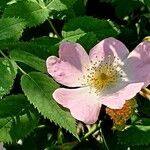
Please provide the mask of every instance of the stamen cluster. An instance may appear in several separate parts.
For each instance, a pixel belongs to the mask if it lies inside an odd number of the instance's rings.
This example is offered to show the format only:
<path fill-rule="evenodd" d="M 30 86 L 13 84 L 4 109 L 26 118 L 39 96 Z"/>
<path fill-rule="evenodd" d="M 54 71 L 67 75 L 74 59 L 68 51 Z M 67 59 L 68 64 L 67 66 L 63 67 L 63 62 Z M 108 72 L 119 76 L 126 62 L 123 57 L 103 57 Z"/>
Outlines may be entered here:
<path fill-rule="evenodd" d="M 123 77 L 122 70 L 121 72 L 120 66 L 119 59 L 113 56 L 109 55 L 107 58 L 100 60 L 91 61 L 90 65 L 87 67 L 86 68 L 86 73 L 88 74 L 83 75 L 84 83 L 83 85 L 86 86 L 90 86 L 92 90 L 93 88 L 96 94 L 97 92 L 97 94 L 104 89 L 108 87 L 113 86 L 118 82 L 121 77 Z"/>

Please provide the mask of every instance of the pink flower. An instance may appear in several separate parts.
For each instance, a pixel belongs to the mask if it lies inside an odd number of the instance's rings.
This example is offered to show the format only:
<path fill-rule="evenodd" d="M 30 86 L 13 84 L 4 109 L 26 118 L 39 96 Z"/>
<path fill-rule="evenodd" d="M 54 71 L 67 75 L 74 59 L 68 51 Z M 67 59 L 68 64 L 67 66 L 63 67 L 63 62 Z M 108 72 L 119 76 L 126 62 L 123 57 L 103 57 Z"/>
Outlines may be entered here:
<path fill-rule="evenodd" d="M 7 150 L 3 147 L 3 143 L 0 143 L 0 150 Z"/>
<path fill-rule="evenodd" d="M 54 56 L 50 56 L 46 61 L 48 73 L 59 83 L 68 87 L 73 87 L 71 88 L 60 88 L 54 91 L 53 98 L 60 104 L 64 107 L 69 109 L 73 117 L 87 124 L 92 124 L 96 122 L 98 118 L 100 110 L 102 104 L 110 108 L 115 109 L 121 109 L 126 101 L 132 98 L 140 91 L 142 87 L 146 87 L 150 81 L 150 43 L 146 41 L 141 43 L 130 53 L 124 44 L 117 40 L 113 38 L 106 38 L 91 49 L 89 55 L 88 55 L 84 49 L 80 44 L 76 43 L 65 42 L 60 45 L 59 54 L 59 58 Z"/>

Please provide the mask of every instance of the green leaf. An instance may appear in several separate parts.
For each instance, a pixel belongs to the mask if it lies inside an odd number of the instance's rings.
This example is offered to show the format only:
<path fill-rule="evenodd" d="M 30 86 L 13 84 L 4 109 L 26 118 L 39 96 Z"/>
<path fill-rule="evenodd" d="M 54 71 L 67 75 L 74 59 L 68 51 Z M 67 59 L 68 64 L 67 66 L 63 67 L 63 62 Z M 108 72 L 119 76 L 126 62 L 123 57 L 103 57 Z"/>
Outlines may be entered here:
<path fill-rule="evenodd" d="M 129 125 L 123 132 L 119 132 L 117 133 L 118 139 L 119 144 L 123 144 L 135 146 L 136 144 L 136 146 L 141 145 L 146 145 L 150 144 L 150 119 L 145 119 L 143 118 L 139 120 L 133 125 Z"/>
<path fill-rule="evenodd" d="M 22 150 L 58 150 L 58 148 L 56 148 L 57 140 L 57 131 L 56 127 L 51 125 L 51 123 L 49 126 L 42 127 L 44 126 L 41 127 L 43 128 L 37 128 L 28 136 L 23 140 L 23 148 Z M 40 138 L 40 143 L 39 141 Z M 32 148 L 31 146 L 32 144 Z M 55 127 L 55 130 L 54 128 Z M 34 149 L 33 148 L 34 146 Z"/>
<path fill-rule="evenodd" d="M 88 51 L 93 47 L 95 46 L 98 40 L 95 34 L 91 32 L 90 32 L 86 34 L 80 38 L 76 41 L 73 42 L 77 42 L 81 44 L 85 49 L 85 50 L 89 50 Z"/>
<path fill-rule="evenodd" d="M 28 101 L 25 97 L 26 96 L 24 96 L 20 94 L 21 95 L 18 95 L 8 96 L 1 100 L 0 101 L 0 118 L 12 117 L 15 116 L 15 115 L 20 113 L 23 109 L 29 105 L 30 105 Z"/>
<path fill-rule="evenodd" d="M 35 45 L 40 48 L 41 48 L 40 51 L 42 51 L 43 54 L 45 51 L 46 57 L 44 58 L 47 58 L 47 56 L 52 55 L 58 55 L 58 50 L 60 39 L 47 37 L 46 36 L 44 37 L 36 38 L 31 41 L 30 42 L 30 43 Z"/>
<path fill-rule="evenodd" d="M 1 19 L 0 20 L 0 40 L 11 39 L 16 40 L 20 38 L 22 34 L 24 27 L 24 23 L 22 19 L 16 18 L 3 18 Z"/>
<path fill-rule="evenodd" d="M 7 4 L 7 2 L 11 1 L 9 0 L 1 0 L 0 3 L 0 9 L 2 9 L 3 10 Z"/>
<path fill-rule="evenodd" d="M 22 18 L 28 27 L 30 27 L 38 25 L 42 23 L 47 19 L 48 19 L 49 14 L 48 10 L 45 6 L 41 5 L 38 3 L 33 2 L 29 1 L 20 1 L 22 2 L 18 2 L 8 6 L 5 10 L 4 13 L 4 17 L 15 17 L 13 16 L 17 17 Z"/>
<path fill-rule="evenodd" d="M 65 31 L 65 29 L 62 33 L 63 37 L 64 37 L 63 41 L 65 41 L 78 42 L 76 41 L 83 37 L 86 36 L 87 33 L 86 33 L 83 31 L 79 29 L 77 29 L 73 31 Z"/>
<path fill-rule="evenodd" d="M 120 0 L 122 1 L 118 0 L 115 0 L 114 4 L 115 6 L 115 10 L 118 17 L 122 19 L 123 18 L 126 16 L 127 16 L 135 10 L 137 10 L 142 4 L 143 3 L 138 0 Z"/>
<path fill-rule="evenodd" d="M 46 64 L 45 60 L 39 58 L 27 52 L 19 50 L 14 50 L 10 52 L 10 56 L 13 60 L 18 61 L 30 66 L 31 67 L 35 69 L 44 73 L 44 72 L 48 72 L 46 70 Z"/>
<path fill-rule="evenodd" d="M 145 6 L 146 4 L 149 9 L 150 9 L 150 0 L 144 0 Z"/>
<path fill-rule="evenodd" d="M 86 9 L 85 4 L 86 6 L 85 1 L 86 0 L 76 0 L 76 1 L 73 6 L 73 9 L 77 17 L 78 16 L 84 16 L 86 13 Z"/>
<path fill-rule="evenodd" d="M 21 77 L 21 85 L 23 90 L 25 94 L 28 98 L 29 100 L 39 111 L 43 115 L 60 126 L 64 128 L 74 135 L 74 136 L 78 138 L 76 131 L 76 123 L 72 116 L 67 112 L 60 108 L 53 98 L 52 99 L 52 94 L 54 91 L 54 90 L 58 88 L 58 85 L 48 76 L 41 73 L 35 72 L 33 72 L 26 75 L 23 75 L 22 79 Z"/>
<path fill-rule="evenodd" d="M 4 58 L 0 58 L 0 98 L 4 95 L 9 93 L 9 92 L 12 87 L 14 80 L 16 76 L 17 71 L 15 62 L 9 60 Z"/>
<path fill-rule="evenodd" d="M 95 34 L 99 41 L 107 37 L 113 36 L 114 38 L 119 32 L 119 31 L 111 21 L 107 20 L 100 20 L 95 18 L 89 17 L 77 17 L 79 18 L 72 19 L 67 22 L 64 26 L 63 29 L 62 34 L 66 41 L 67 40 L 77 40 L 84 36 L 88 33 L 91 32 Z"/>
<path fill-rule="evenodd" d="M 73 5 L 75 2 L 75 0 L 45 0 L 46 7 L 51 11 L 55 10 L 56 11 L 61 11 L 66 10 L 72 6 L 73 6 Z"/>
<path fill-rule="evenodd" d="M 34 109 L 33 106 L 30 105 L 25 96 L 21 95 L 17 95 L 13 96 L 9 96 L 4 99 L 0 101 L 0 141 L 3 142 L 11 142 L 21 139 L 19 138 L 23 138 L 29 134 L 36 126 L 37 125 L 39 116 L 37 110 Z"/>
<path fill-rule="evenodd" d="M 74 3 L 75 3 L 76 0 L 45 0 L 45 4 L 48 10 L 49 10 L 49 14 L 52 19 L 55 18 L 57 18 L 62 19 L 68 15 L 69 15 L 70 11 L 70 8 L 72 8 Z"/>
<path fill-rule="evenodd" d="M 7 50 L 5 49 L 14 50 L 12 49 L 22 50 L 33 54 L 41 58 L 42 58 L 46 59 L 48 56 L 53 55 L 57 55 L 58 53 L 58 47 L 60 40 L 55 38 L 43 37 L 39 37 L 41 38 L 36 38 L 32 40 L 29 42 L 22 42 L 18 41 L 16 42 L 12 42 L 0 41 L 0 49 L 2 49 Z"/>
<path fill-rule="evenodd" d="M 150 149 L 150 145 L 145 145 L 147 146 L 132 146 L 132 149 L 130 150 L 149 150 Z"/>

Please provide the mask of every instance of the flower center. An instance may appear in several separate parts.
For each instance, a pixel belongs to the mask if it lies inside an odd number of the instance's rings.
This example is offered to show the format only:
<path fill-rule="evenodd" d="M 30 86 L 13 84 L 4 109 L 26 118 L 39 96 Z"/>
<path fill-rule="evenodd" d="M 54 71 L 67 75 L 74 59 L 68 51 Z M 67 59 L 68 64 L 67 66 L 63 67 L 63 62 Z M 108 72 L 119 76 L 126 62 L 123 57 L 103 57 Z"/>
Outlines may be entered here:
<path fill-rule="evenodd" d="M 86 68 L 86 73 L 83 77 L 85 85 L 86 86 L 90 86 L 91 89 L 94 89 L 94 92 L 98 94 L 101 91 L 106 89 L 107 88 L 115 86 L 119 80 L 122 76 L 122 72 L 120 66 L 119 61 L 120 60 L 115 57 L 109 56 L 108 57 L 106 60 L 96 61 L 91 61 L 90 65 L 87 67 Z"/>
<path fill-rule="evenodd" d="M 107 80 L 108 78 L 108 77 L 105 73 L 101 73 L 99 77 L 101 80 Z"/>

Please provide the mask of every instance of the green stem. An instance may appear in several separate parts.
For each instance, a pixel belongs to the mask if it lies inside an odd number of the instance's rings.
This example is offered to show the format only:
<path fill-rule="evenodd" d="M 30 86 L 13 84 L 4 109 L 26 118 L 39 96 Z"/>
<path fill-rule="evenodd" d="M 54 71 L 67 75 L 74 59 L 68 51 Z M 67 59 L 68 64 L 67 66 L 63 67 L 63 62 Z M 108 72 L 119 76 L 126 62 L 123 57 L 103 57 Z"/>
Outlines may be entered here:
<path fill-rule="evenodd" d="M 37 126 L 37 128 L 41 129 L 47 127 L 44 125 L 41 125 Z"/>
<path fill-rule="evenodd" d="M 91 128 L 81 139 L 82 142 L 84 140 L 91 135 L 100 128 L 101 124 L 94 124 Z"/>
<path fill-rule="evenodd" d="M 0 54 L 5 58 L 9 60 L 11 59 L 5 55 L 2 51 L 3 50 L 0 50 Z M 16 64 L 17 68 L 24 74 L 27 74 L 25 71 Z"/>
<path fill-rule="evenodd" d="M 60 40 L 61 38 L 54 26 L 50 19 L 48 19 L 48 21 L 53 31 L 57 36 Z"/>
<path fill-rule="evenodd" d="M 0 52 L 0 53 L 4 58 L 9 59 L 2 51 L 1 49 Z"/>
<path fill-rule="evenodd" d="M 27 74 L 24 70 L 17 65 L 17 67 L 23 74 Z"/>
<path fill-rule="evenodd" d="M 103 140 L 104 145 L 106 149 L 107 150 L 109 150 L 109 148 L 106 141 L 104 136 L 102 130 L 100 129 L 101 136 Z"/>

